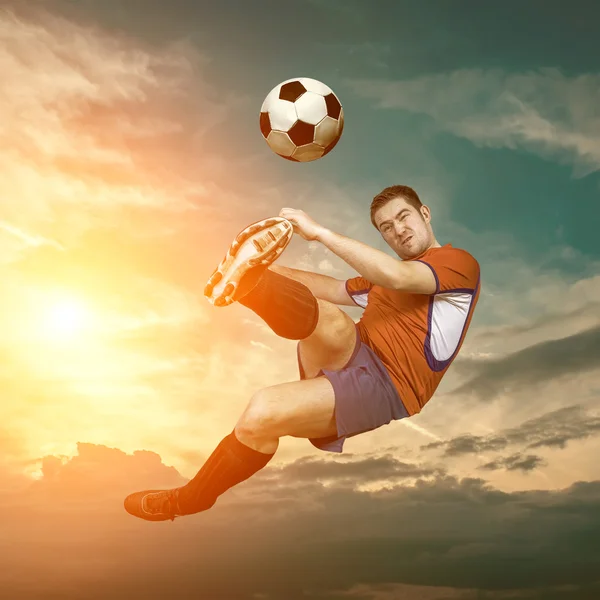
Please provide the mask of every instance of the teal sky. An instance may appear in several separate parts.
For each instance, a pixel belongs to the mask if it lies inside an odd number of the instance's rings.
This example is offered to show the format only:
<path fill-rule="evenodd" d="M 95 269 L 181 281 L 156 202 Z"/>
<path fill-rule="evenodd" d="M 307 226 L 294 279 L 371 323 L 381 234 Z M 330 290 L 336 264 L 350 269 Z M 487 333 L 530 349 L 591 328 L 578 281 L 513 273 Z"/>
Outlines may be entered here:
<path fill-rule="evenodd" d="M 204 598 L 214 600 L 594 600 L 600 596 L 600 235 L 600 3 L 583 1 L 219 0 L 0 0 L 0 281 L 0 388 L 4 395 L 0 407 L 0 590 L 15 598 L 112 599 Z M 391 253 L 369 220 L 369 202 L 391 184 L 410 184 L 431 208 L 437 240 L 470 250 L 482 267 L 482 292 L 465 344 L 431 400 L 418 415 L 348 440 L 343 456 L 325 456 L 304 440 L 284 438 L 270 467 L 224 496 L 211 511 L 156 528 L 135 521 L 121 509 L 123 497 L 135 490 L 179 485 L 194 475 L 258 389 L 298 378 L 295 344 L 274 335 L 257 316 L 238 304 L 219 311 L 202 298 L 204 285 L 233 238 L 245 226 L 287 207 L 300 208 L 328 228 Z M 330 155 L 311 163 L 291 163 L 273 154 L 261 137 L 258 118 L 262 102 L 274 85 L 296 76 L 318 79 L 333 89 L 345 108 L 344 135 Z M 344 279 L 356 273 L 322 245 L 295 237 L 279 260 L 282 264 Z M 65 316 L 84 315 L 79 323 L 58 322 Z M 345 307 L 356 321 L 362 309 Z"/>
<path fill-rule="evenodd" d="M 343 102 L 347 123 L 342 143 L 328 159 L 299 167 L 272 159 L 268 176 L 292 188 L 297 181 L 326 179 L 351 189 L 357 184 L 373 193 L 392 182 L 413 183 L 427 177 L 449 185 L 446 197 L 450 218 L 475 231 L 499 231 L 513 235 L 519 251 L 539 261 L 553 244 L 566 244 L 590 258 L 600 257 L 600 246 L 595 226 L 599 219 L 598 132 L 597 80 L 590 82 L 591 87 L 573 89 L 569 98 L 559 89 L 556 98 L 533 96 L 530 108 L 551 121 L 554 117 L 568 129 L 589 138 L 597 153 L 582 175 L 578 168 L 583 158 L 571 152 L 557 130 L 556 150 L 550 153 L 516 142 L 513 147 L 483 139 L 478 143 L 448 133 L 446 125 L 416 108 L 378 109 L 376 100 L 353 92 L 352 80 L 405 81 L 469 69 L 535 78 L 549 68 L 559 71 L 566 94 L 572 80 L 598 70 L 599 55 L 596 26 L 600 10 L 595 2 L 530 2 L 378 2 L 317 0 L 306 2 L 218 2 L 205 9 L 201 3 L 179 0 L 169 3 L 169 9 L 139 0 L 121 2 L 81 0 L 68 9 L 89 19 L 161 44 L 187 38 L 210 60 L 207 68 L 211 79 L 223 93 L 248 97 L 222 129 L 241 154 L 265 151 L 257 134 L 256 112 L 268 90 L 281 81 L 297 75 L 317 78 L 331 86 Z M 491 123 L 496 116 L 492 103 L 502 91 L 501 81 L 486 94 L 485 86 L 476 92 L 436 89 L 439 103 L 465 102 L 456 114 L 465 119 L 471 112 L 489 116 Z M 576 115 L 578 103 L 587 90 L 590 103 L 584 115 Z M 370 198 L 355 194 L 351 199 L 366 206 Z"/>

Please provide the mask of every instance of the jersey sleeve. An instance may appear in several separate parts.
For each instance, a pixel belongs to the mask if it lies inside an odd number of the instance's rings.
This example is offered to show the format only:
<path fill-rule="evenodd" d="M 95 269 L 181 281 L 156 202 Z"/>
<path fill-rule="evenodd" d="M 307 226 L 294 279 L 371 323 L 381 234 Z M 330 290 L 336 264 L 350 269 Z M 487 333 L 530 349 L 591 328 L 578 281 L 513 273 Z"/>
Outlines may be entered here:
<path fill-rule="evenodd" d="M 474 292 L 479 283 L 480 275 L 480 268 L 478 263 L 472 255 L 464 250 L 456 248 L 451 248 L 446 250 L 433 253 L 425 258 L 417 260 L 428 266 L 432 271 L 436 280 L 436 289 L 435 294 L 451 291 L 455 291 Z"/>
<path fill-rule="evenodd" d="M 361 276 L 359 276 L 346 280 L 345 285 L 347 293 L 357 305 L 363 308 L 366 308 L 368 295 L 374 284 Z"/>

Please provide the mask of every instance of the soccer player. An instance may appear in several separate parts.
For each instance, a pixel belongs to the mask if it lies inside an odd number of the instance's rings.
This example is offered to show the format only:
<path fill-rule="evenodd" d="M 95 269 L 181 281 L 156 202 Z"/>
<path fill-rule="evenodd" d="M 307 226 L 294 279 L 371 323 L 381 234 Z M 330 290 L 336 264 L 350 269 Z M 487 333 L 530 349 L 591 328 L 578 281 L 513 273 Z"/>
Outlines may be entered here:
<path fill-rule="evenodd" d="M 221 494 L 266 466 L 273 457 L 283 436 L 305 438 L 322 451 L 341 452 L 346 439 L 420 412 L 432 395 L 461 347 L 479 297 L 480 271 L 478 263 L 469 252 L 437 241 L 431 226 L 431 212 L 411 187 L 395 185 L 385 189 L 372 199 L 370 220 L 399 259 L 324 227 L 301 210 L 283 208 L 278 216 L 250 225 L 237 236 L 222 262 L 210 278 L 204 293 L 216 307 L 240 302 L 261 317 L 278 336 L 297 341 L 297 355 L 300 379 L 260 389 L 254 393 L 232 432 L 223 439 L 194 478 L 181 487 L 167 490 L 146 490 L 129 495 L 123 504 L 130 514 L 151 521 L 161 521 L 210 509 Z M 306 240 L 317 240 L 355 269 L 359 276 L 344 280 L 273 264 L 289 242 L 294 232 Z M 365 310 L 356 324 L 338 305 L 359 306 Z"/>

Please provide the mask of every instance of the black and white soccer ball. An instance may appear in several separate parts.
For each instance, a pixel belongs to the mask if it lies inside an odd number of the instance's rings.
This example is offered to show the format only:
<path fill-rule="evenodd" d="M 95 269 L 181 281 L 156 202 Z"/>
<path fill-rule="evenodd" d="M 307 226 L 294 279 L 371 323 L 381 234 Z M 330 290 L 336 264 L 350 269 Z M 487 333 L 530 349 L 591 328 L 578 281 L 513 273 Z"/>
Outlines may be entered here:
<path fill-rule="evenodd" d="M 291 161 L 302 162 L 314 161 L 328 154 L 335 146 L 341 137 L 344 125 L 344 115 L 342 106 L 338 98 L 328 86 L 314 79 L 301 77 L 284 81 L 271 90 L 263 102 L 260 114 L 260 130 L 269 147 L 278 155 Z"/>

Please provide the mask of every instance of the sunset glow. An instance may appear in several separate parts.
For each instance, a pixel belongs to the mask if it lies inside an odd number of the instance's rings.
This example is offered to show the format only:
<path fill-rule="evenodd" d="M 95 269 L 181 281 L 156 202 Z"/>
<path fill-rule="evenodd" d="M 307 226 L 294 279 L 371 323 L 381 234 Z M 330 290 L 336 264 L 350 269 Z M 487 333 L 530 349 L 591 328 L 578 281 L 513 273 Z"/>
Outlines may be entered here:
<path fill-rule="evenodd" d="M 49 338 L 58 342 L 62 342 L 80 340 L 86 329 L 91 323 L 92 316 L 84 302 L 78 298 L 66 296 L 55 300 L 48 306 L 43 309 L 43 333 Z"/>

